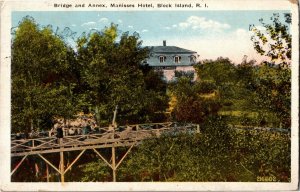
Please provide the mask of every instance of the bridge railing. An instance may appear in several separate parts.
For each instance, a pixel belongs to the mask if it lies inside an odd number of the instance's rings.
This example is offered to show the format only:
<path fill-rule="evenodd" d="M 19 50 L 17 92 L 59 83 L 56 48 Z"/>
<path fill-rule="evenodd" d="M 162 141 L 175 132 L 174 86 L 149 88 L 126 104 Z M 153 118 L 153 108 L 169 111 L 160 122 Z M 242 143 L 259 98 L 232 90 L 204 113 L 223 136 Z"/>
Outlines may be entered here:
<path fill-rule="evenodd" d="M 11 153 L 27 152 L 47 150 L 51 149 L 66 148 L 72 148 L 88 146 L 95 145 L 105 145 L 115 143 L 119 143 L 140 141 L 147 138 L 158 137 L 163 133 L 170 131 L 172 132 L 181 131 L 190 131 L 195 130 L 200 127 L 194 124 L 179 125 L 173 122 L 166 123 L 139 124 L 132 125 L 119 126 L 115 129 L 111 129 L 111 127 L 105 127 L 98 130 L 102 130 L 102 134 L 96 131 L 89 134 L 73 135 L 64 136 L 62 139 L 59 139 L 54 136 L 50 137 L 44 137 L 25 139 L 12 139 L 11 144 Z"/>
<path fill-rule="evenodd" d="M 244 130 L 261 131 L 274 132 L 278 133 L 289 134 L 291 133 L 291 129 L 284 128 L 270 127 L 263 127 L 253 126 L 237 125 L 231 125 L 231 124 L 228 126 L 234 129 L 240 130 Z"/>

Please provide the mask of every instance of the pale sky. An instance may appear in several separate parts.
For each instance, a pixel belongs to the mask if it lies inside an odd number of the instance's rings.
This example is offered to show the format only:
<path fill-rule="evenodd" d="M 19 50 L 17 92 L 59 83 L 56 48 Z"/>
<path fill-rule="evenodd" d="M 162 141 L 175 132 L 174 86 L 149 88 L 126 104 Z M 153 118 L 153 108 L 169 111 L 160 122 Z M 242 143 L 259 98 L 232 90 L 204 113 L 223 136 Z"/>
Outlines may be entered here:
<path fill-rule="evenodd" d="M 229 11 L 109 11 L 90 12 L 83 11 L 73 12 L 42 11 L 30 12 L 13 12 L 12 17 L 12 26 L 17 27 L 22 18 L 28 15 L 32 17 L 42 26 L 52 25 L 54 30 L 59 27 L 60 31 L 66 27 L 70 27 L 72 31 L 76 32 L 76 37 L 80 36 L 83 32 L 88 32 L 91 30 L 101 30 L 112 23 L 118 24 L 118 28 L 120 33 L 128 31 L 131 34 L 135 32 L 139 33 L 140 37 L 143 42 L 143 46 L 151 46 L 162 45 L 162 41 L 166 40 L 168 45 L 176 46 L 195 51 L 200 55 L 200 60 L 209 59 L 215 59 L 220 56 L 227 57 L 235 63 L 240 63 L 244 55 L 248 55 L 248 59 L 263 60 L 260 56 L 256 54 L 250 39 L 252 34 L 249 30 L 249 25 L 253 24 L 260 27 L 259 19 L 262 18 L 266 22 L 271 22 L 270 19 L 274 13 L 280 13 L 281 18 L 286 11 Z M 74 44 L 71 39 L 69 43 Z"/>

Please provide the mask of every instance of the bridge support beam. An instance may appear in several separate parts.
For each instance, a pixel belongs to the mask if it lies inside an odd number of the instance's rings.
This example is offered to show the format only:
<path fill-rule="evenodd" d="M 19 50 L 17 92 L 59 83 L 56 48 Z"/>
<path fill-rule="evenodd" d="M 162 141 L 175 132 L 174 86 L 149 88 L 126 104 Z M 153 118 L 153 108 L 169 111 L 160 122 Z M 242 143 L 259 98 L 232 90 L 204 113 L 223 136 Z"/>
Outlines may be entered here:
<path fill-rule="evenodd" d="M 55 170 L 59 173 L 60 173 L 60 170 L 57 168 L 48 160 L 40 154 L 37 155 L 42 159 Z"/>
<path fill-rule="evenodd" d="M 123 128 L 127 127 L 125 132 L 116 129 L 115 117 L 112 124 L 113 125 L 100 129 L 107 131 L 105 133 L 90 135 L 90 139 L 83 141 L 86 136 L 82 135 L 68 136 L 63 138 L 59 138 L 57 143 L 57 138 L 53 137 L 40 138 L 36 138 L 24 140 L 12 140 L 11 147 L 12 157 L 24 157 L 11 172 L 11 176 L 17 170 L 28 155 L 37 155 L 47 163 L 46 173 L 47 175 L 47 181 L 49 181 L 48 165 L 58 172 L 61 178 L 61 182 L 65 182 L 65 175 L 84 153 L 85 150 L 94 150 L 95 152 L 112 170 L 113 181 L 117 182 L 117 169 L 137 142 L 148 138 L 152 138 L 156 136 L 160 136 L 162 132 L 172 129 L 172 123 L 161 123 L 145 124 L 121 126 Z M 65 166 L 64 157 L 64 151 L 81 151 L 81 152 L 70 165 Z M 51 162 L 40 154 L 47 154 L 49 153 L 59 153 L 60 156 L 59 167 L 54 166 Z M 200 133 L 200 129 L 199 125 L 192 124 L 184 127 L 180 126 L 178 129 L 175 123 L 173 128 L 182 131 L 192 129 L 195 133 Z M 111 157 L 110 161 L 100 154 L 100 152 L 95 149 L 104 149 L 102 148 L 111 149 Z M 117 147 L 130 147 L 122 157 L 118 155 L 119 158 L 116 157 L 116 151 Z M 110 136 L 112 134 L 112 138 L 103 137 L 107 132 Z M 118 136 L 115 139 L 115 134 Z M 112 132 L 110 128 L 113 128 Z"/>
<path fill-rule="evenodd" d="M 11 173 L 11 177 L 15 172 L 16 170 L 17 172 L 17 170 L 26 158 L 28 155 L 25 155 L 22 159 L 12 171 Z"/>
<path fill-rule="evenodd" d="M 131 146 L 121 159 L 118 163 L 117 162 L 116 169 L 117 169 L 125 158 L 131 150 L 136 143 L 136 142 L 131 145 Z"/>
<path fill-rule="evenodd" d="M 113 178 L 113 182 L 116 182 L 116 161 L 115 152 L 115 148 L 113 145 L 112 150 L 112 164 Z"/>
<path fill-rule="evenodd" d="M 134 142 L 123 156 L 117 163 L 116 158 L 116 147 L 114 146 L 112 146 L 111 153 L 111 164 L 100 154 L 101 153 L 94 148 L 95 149 L 93 149 L 96 154 L 112 169 L 113 178 L 113 182 L 116 182 L 117 180 L 117 169 L 129 153 L 136 143 L 137 142 Z"/>
<path fill-rule="evenodd" d="M 60 170 L 61 178 L 61 182 L 64 183 L 64 156 L 63 152 L 60 152 Z"/>
<path fill-rule="evenodd" d="M 59 166 L 60 170 L 61 178 L 61 182 L 64 183 L 64 173 L 65 175 L 64 166 L 64 155 L 63 151 L 60 151 L 60 168 Z M 63 141 L 61 137 L 59 140 L 59 144 L 61 145 L 61 150 L 62 148 L 62 143 Z"/>
<path fill-rule="evenodd" d="M 49 168 L 47 162 L 46 164 L 46 172 L 47 182 L 51 181 L 50 180 L 49 175 Z"/>
<path fill-rule="evenodd" d="M 64 169 L 64 173 L 65 175 L 67 171 L 71 169 L 71 168 L 79 159 L 86 150 L 85 150 L 81 151 L 81 152 L 73 161 L 66 169 L 65 171 Z"/>

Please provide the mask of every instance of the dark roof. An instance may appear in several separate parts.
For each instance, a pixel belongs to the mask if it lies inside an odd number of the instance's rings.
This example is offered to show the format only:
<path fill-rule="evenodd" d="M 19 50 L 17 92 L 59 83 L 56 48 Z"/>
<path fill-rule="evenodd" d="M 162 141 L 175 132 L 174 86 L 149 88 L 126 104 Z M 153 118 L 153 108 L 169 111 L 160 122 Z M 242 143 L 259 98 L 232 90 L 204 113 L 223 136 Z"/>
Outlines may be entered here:
<path fill-rule="evenodd" d="M 147 48 L 149 48 L 151 52 L 158 53 L 197 53 L 194 51 L 189 50 L 174 46 L 150 46 Z"/>

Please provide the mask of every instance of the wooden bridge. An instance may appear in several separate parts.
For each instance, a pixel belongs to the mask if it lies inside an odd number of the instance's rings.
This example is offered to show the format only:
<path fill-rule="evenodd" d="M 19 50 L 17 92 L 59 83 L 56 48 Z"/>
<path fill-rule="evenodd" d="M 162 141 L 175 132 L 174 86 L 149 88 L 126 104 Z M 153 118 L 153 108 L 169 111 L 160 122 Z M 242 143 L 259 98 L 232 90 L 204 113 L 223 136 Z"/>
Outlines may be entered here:
<path fill-rule="evenodd" d="M 159 137 L 162 133 L 168 133 L 172 134 L 180 132 L 187 132 L 198 133 L 200 132 L 199 125 L 195 124 L 189 124 L 181 125 L 171 122 L 164 123 L 139 124 L 122 126 L 114 126 L 99 128 L 88 134 L 74 135 L 66 135 L 62 138 L 50 137 L 41 137 L 26 139 L 16 139 L 12 138 L 11 143 L 11 157 L 23 157 L 19 163 L 15 166 L 11 172 L 11 176 L 16 172 L 24 160 L 30 155 L 37 155 L 61 175 L 61 182 L 64 182 L 64 176 L 79 159 L 86 150 L 92 150 L 113 170 L 113 181 L 116 181 L 116 170 L 134 146 L 146 139 Z M 80 153 L 73 161 L 70 165 L 66 167 L 64 161 L 64 151 L 81 151 Z M 58 167 L 57 167 L 42 155 L 48 153 L 60 153 L 60 162 Z M 118 147 L 128 147 L 127 151 L 117 163 L 116 161 L 115 149 Z M 101 148 L 111 148 L 112 153 L 111 163 L 101 155 Z M 45 135 L 41 133 L 40 135 Z"/>

